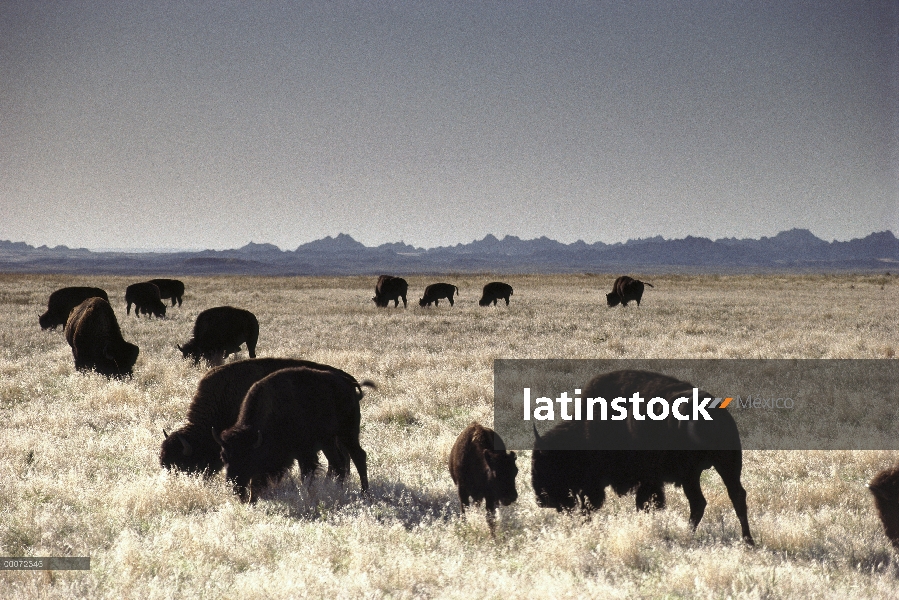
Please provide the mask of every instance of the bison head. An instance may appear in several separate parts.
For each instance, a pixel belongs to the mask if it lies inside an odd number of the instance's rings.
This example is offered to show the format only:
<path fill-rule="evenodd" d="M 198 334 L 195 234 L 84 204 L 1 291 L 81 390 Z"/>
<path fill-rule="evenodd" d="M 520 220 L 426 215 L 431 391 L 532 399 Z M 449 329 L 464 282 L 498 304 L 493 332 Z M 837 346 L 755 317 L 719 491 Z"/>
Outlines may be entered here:
<path fill-rule="evenodd" d="M 49 310 L 43 314 L 39 316 L 39 323 L 42 329 L 55 329 L 57 324 L 53 321 Z"/>
<path fill-rule="evenodd" d="M 488 468 L 488 484 L 492 487 L 497 498 L 502 504 L 508 506 L 518 498 L 515 481 L 518 471 L 515 452 L 495 451 L 485 448 L 483 455 Z"/>
<path fill-rule="evenodd" d="M 479 306 L 489 306 L 491 303 L 491 301 L 488 297 L 484 296 L 479 301 Z"/>
<path fill-rule="evenodd" d="M 620 298 L 618 294 L 612 292 L 612 293 L 606 293 L 607 303 L 609 307 L 614 307 L 620 303 Z"/>
<path fill-rule="evenodd" d="M 189 473 L 202 473 L 209 476 L 214 468 L 213 463 L 219 462 L 217 453 L 203 452 L 204 446 L 209 446 L 197 438 L 196 433 L 184 430 L 180 430 L 168 435 L 163 429 L 164 437 L 161 447 L 160 456 L 160 463 L 163 468 L 180 470 Z"/>
<path fill-rule="evenodd" d="M 420 307 L 424 307 L 428 304 L 424 298 L 420 298 L 419 301 L 419 305 Z"/>
<path fill-rule="evenodd" d="M 234 427 L 225 431 L 220 435 L 213 427 L 212 435 L 221 448 L 221 458 L 226 470 L 226 479 L 232 482 L 234 491 L 240 498 L 241 502 L 255 502 L 248 489 L 252 480 L 261 478 L 265 473 L 264 459 L 259 451 L 262 446 L 263 437 L 261 431 L 248 427 Z"/>
<path fill-rule="evenodd" d="M 535 442 L 532 457 L 532 485 L 535 493 L 538 506 L 546 508 L 554 508 L 559 511 L 565 510 L 570 511 L 576 508 L 578 504 L 578 498 L 572 492 L 569 484 L 575 480 L 568 471 L 572 461 L 578 462 L 579 458 L 575 453 L 556 450 L 547 450 L 542 448 L 542 441 L 534 425 Z"/>

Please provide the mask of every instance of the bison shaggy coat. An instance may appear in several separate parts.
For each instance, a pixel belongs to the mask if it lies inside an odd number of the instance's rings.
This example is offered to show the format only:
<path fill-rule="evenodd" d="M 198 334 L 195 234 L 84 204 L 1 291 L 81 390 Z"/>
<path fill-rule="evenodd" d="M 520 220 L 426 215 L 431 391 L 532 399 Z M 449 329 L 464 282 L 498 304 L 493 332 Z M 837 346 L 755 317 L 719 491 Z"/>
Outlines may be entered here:
<path fill-rule="evenodd" d="M 39 317 L 39 322 L 42 329 L 54 329 L 58 326 L 65 326 L 72 310 L 88 298 L 99 297 L 108 302 L 108 295 L 103 289 L 94 287 L 66 287 L 54 291 L 49 298 L 47 311 Z"/>
<path fill-rule="evenodd" d="M 637 509 L 665 507 L 664 483 L 682 486 L 690 506 L 690 522 L 695 531 L 702 518 L 707 504 L 700 486 L 700 477 L 703 470 L 714 467 L 721 477 L 740 522 L 743 540 L 750 546 L 753 542 L 748 523 L 746 493 L 741 484 L 742 454 L 738 430 L 730 412 L 716 409 L 713 421 L 680 421 L 670 415 L 664 420 L 635 420 L 630 411 L 626 420 L 563 421 L 541 437 L 534 428 L 535 442 L 532 458 L 532 484 L 540 506 L 569 511 L 579 505 L 585 510 L 601 508 L 605 499 L 605 488 L 610 485 L 619 496 L 635 490 Z M 672 401 L 682 396 L 692 397 L 693 385 L 662 374 L 625 369 L 594 378 L 582 393 L 583 397 L 611 399 L 630 398 L 638 391 L 645 399 L 659 397 Z M 598 444 L 612 449 L 593 450 Z M 710 396 L 700 391 L 700 397 Z"/>
<path fill-rule="evenodd" d="M 395 303 L 395 308 L 398 307 L 399 299 L 401 298 L 406 309 L 407 301 L 406 296 L 408 289 L 408 283 L 403 278 L 386 275 L 382 275 L 378 279 L 375 290 L 375 295 L 372 299 L 378 307 L 387 307 L 392 299 Z"/>
<path fill-rule="evenodd" d="M 126 309 L 126 314 L 130 314 L 131 304 L 135 304 L 135 315 L 139 318 L 140 313 L 147 314 L 152 314 L 160 319 L 166 315 L 166 306 L 161 300 L 159 288 L 154 284 L 150 282 L 142 282 L 130 285 L 126 288 L 125 299 L 127 304 Z"/>
<path fill-rule="evenodd" d="M 511 295 L 513 295 L 513 289 L 509 284 L 501 282 L 492 282 L 484 285 L 482 296 L 479 302 L 479 306 L 488 306 L 492 303 L 496 307 L 498 299 L 504 299 L 507 306 L 509 305 Z"/>
<path fill-rule="evenodd" d="M 453 294 L 458 294 L 458 288 L 452 284 L 444 283 L 436 283 L 426 286 L 423 297 L 419 301 L 420 307 L 430 306 L 432 302 L 439 307 L 439 299 L 446 298 L 452 307 L 454 304 Z"/>
<path fill-rule="evenodd" d="M 220 435 L 213 433 L 221 447 L 221 457 L 226 469 L 226 474 L 242 501 L 255 502 L 258 493 L 269 481 L 280 479 L 298 459 L 303 476 L 314 474 L 315 466 L 308 463 L 309 458 L 321 449 L 341 479 L 349 468 L 343 453 L 345 448 L 356 467 L 363 492 L 368 486 L 366 454 L 359 444 L 361 416 L 359 403 L 363 395 L 359 387 L 338 374 L 305 368 L 289 368 L 272 373 L 254 384 L 243 400 L 237 422 Z"/>
<path fill-rule="evenodd" d="M 639 307 L 644 290 L 644 286 L 655 287 L 651 284 L 640 281 L 627 276 L 620 276 L 615 281 L 613 285 L 613 289 L 611 293 L 606 294 L 608 307 L 612 307 L 618 305 L 627 306 L 628 302 L 635 301 Z"/>
<path fill-rule="evenodd" d="M 253 384 L 276 371 L 287 368 L 303 367 L 334 373 L 344 378 L 353 386 L 364 385 L 374 387 L 373 383 L 366 381 L 360 384 L 352 376 L 337 368 L 309 361 L 289 358 L 258 358 L 239 361 L 213 368 L 200 380 L 187 412 L 187 424 L 169 434 L 163 432 L 165 437 L 161 445 L 160 460 L 162 467 L 211 476 L 219 472 L 224 466 L 220 456 L 221 450 L 211 433 L 211 429 L 222 432 L 236 424 L 244 397 Z M 306 462 L 317 463 L 317 458 L 314 454 Z"/>
<path fill-rule="evenodd" d="M 479 502 L 485 500 L 487 522 L 492 535 L 495 529 L 495 517 L 497 502 L 507 506 L 517 499 L 515 480 L 518 472 L 515 452 L 507 453 L 502 438 L 492 430 L 473 422 L 458 436 L 452 448 L 449 459 L 449 470 L 452 478 L 457 487 L 462 513 L 469 505 L 469 499 Z"/>
<path fill-rule="evenodd" d="M 183 281 L 172 279 L 153 279 L 148 282 L 156 285 L 160 293 L 160 299 L 171 299 L 171 306 L 175 307 L 176 303 L 180 307 L 182 303 L 182 298 L 185 292 L 185 287 Z"/>
<path fill-rule="evenodd" d="M 899 550 L 899 463 L 890 468 L 880 472 L 866 485 L 874 497 L 875 504 L 886 535 L 896 550 Z"/>
<path fill-rule="evenodd" d="M 256 316 L 249 311 L 229 306 L 209 308 L 198 315 L 194 325 L 192 338 L 182 346 L 177 346 L 184 358 L 191 357 L 196 365 L 202 357 L 212 364 L 220 362 L 232 353 L 239 352 L 241 344 L 246 343 L 249 358 L 256 358 L 255 350 L 259 334 L 259 325 Z"/>
<path fill-rule="evenodd" d="M 66 339 L 72 350 L 76 369 L 82 370 L 94 370 L 106 376 L 119 376 L 130 375 L 139 353 L 139 347 L 123 340 L 113 309 L 107 301 L 97 296 L 84 301 L 73 310 L 66 325 L 65 332 Z"/>

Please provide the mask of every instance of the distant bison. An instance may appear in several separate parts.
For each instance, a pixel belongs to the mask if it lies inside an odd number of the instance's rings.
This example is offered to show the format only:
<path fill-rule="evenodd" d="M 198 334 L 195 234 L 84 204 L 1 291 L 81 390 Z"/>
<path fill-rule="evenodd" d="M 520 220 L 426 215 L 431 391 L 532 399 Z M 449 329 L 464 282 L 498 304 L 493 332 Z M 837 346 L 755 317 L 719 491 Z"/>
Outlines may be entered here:
<path fill-rule="evenodd" d="M 125 300 L 127 304 L 126 310 L 126 314 L 130 314 L 131 304 L 135 304 L 135 315 L 139 318 L 140 313 L 147 314 L 152 314 L 159 318 L 165 317 L 166 311 L 166 306 L 161 300 L 159 288 L 154 284 L 150 282 L 143 282 L 130 285 L 126 288 Z"/>
<path fill-rule="evenodd" d="M 492 534 L 495 529 L 495 515 L 497 502 L 507 506 L 517 499 L 515 479 L 518 472 L 515 452 L 507 453 L 502 438 L 492 430 L 473 422 L 458 436 L 452 448 L 449 460 L 449 470 L 452 478 L 457 487 L 462 513 L 469 505 L 469 497 L 476 502 L 485 501 L 488 525 Z"/>
<path fill-rule="evenodd" d="M 99 297 L 108 302 L 108 295 L 103 289 L 92 287 L 66 287 L 54 291 L 49 298 L 47 311 L 39 317 L 39 322 L 42 329 L 56 329 L 58 325 L 65 326 L 71 311 L 85 300 L 94 297 Z"/>
<path fill-rule="evenodd" d="M 621 304 L 625 306 L 633 299 L 639 307 L 644 290 L 644 284 L 654 288 L 653 284 L 646 283 L 627 276 L 621 276 L 616 279 L 613 285 L 613 289 L 611 293 L 606 294 L 608 307 L 612 307 Z"/>
<path fill-rule="evenodd" d="M 118 376 L 131 375 L 140 350 L 136 345 L 124 341 L 113 310 L 108 301 L 98 297 L 91 297 L 80 304 L 72 311 L 65 328 L 66 339 L 72 350 L 76 369 L 82 370 L 94 370 L 106 376 Z"/>
<path fill-rule="evenodd" d="M 722 478 L 739 520 L 744 541 L 753 544 L 747 517 L 746 493 L 740 482 L 742 459 L 739 432 L 729 411 L 715 411 L 714 421 L 680 421 L 670 415 L 664 420 L 635 420 L 633 413 L 621 421 L 603 420 L 563 421 L 541 437 L 534 428 L 535 441 L 532 459 L 532 484 L 540 506 L 571 510 L 579 504 L 586 510 L 600 508 L 605 501 L 605 487 L 610 486 L 619 496 L 635 490 L 637 508 L 665 507 L 664 482 L 682 486 L 690 506 L 690 521 L 695 531 L 703 516 L 706 504 L 700 485 L 700 476 L 703 470 L 713 466 Z M 594 378 L 583 391 L 583 397 L 613 399 L 621 397 L 630 399 L 637 391 L 646 399 L 659 397 L 672 401 L 680 397 L 692 395 L 693 385 L 661 374 L 627 369 Z M 596 450 L 593 444 L 607 445 L 616 449 Z M 682 449 L 641 449 L 649 447 Z M 702 398 L 710 395 L 704 392 L 699 392 Z"/>
<path fill-rule="evenodd" d="M 899 551 L 899 463 L 891 468 L 879 472 L 867 485 L 874 498 L 875 504 L 886 535 L 894 547 Z"/>
<path fill-rule="evenodd" d="M 175 307 L 176 303 L 180 307 L 182 303 L 182 298 L 185 291 L 184 283 L 182 281 L 173 279 L 153 279 L 148 282 L 156 285 L 160 293 L 160 299 L 171 299 L 171 306 Z"/>
<path fill-rule="evenodd" d="M 498 299 L 504 299 L 507 306 L 509 305 L 511 295 L 513 295 L 513 289 L 509 284 L 501 282 L 492 282 L 484 285 L 482 297 L 479 301 L 479 306 L 488 306 L 492 303 L 496 307 Z"/>
<path fill-rule="evenodd" d="M 254 384 L 244 397 L 237 423 L 220 434 L 213 429 L 213 435 L 221 447 L 221 458 L 225 465 L 227 478 L 233 482 L 235 491 L 243 501 L 255 502 L 259 491 L 271 480 L 278 480 L 289 470 L 295 460 L 299 460 L 301 473 L 305 476 L 313 474 L 316 466 L 309 461 L 321 449 L 331 465 L 335 465 L 338 476 L 343 477 L 349 470 L 343 451 L 347 451 L 358 471 L 363 492 L 368 488 L 366 454 L 359 444 L 360 420 L 360 401 L 363 395 L 359 387 L 338 374 L 305 368 L 289 368 L 274 372 Z"/>
<path fill-rule="evenodd" d="M 391 300 L 395 302 L 395 309 L 398 305 L 400 297 L 405 307 L 407 307 L 407 301 L 406 297 L 408 285 L 405 279 L 386 275 L 380 276 L 376 285 L 375 295 L 372 299 L 378 307 L 387 307 Z"/>
<path fill-rule="evenodd" d="M 432 302 L 439 307 L 439 299 L 446 298 L 452 307 L 454 303 L 453 297 L 454 293 L 458 294 L 458 288 L 452 284 L 444 283 L 435 283 L 429 285 L 425 288 L 424 295 L 419 301 L 420 307 L 430 306 Z"/>
<path fill-rule="evenodd" d="M 211 429 L 223 431 L 233 426 L 238 418 L 241 404 L 247 392 L 253 384 L 276 371 L 287 368 L 303 367 L 334 373 L 361 390 L 361 386 L 375 387 L 373 383 L 365 380 L 361 385 L 352 376 L 337 368 L 309 361 L 289 358 L 260 358 L 239 361 L 213 368 L 200 380 L 187 412 L 187 424 L 170 434 L 163 432 L 165 438 L 162 443 L 160 457 L 161 467 L 212 476 L 224 467 L 219 454 L 221 449 L 211 434 Z M 309 464 L 317 464 L 317 458 L 315 454 L 303 460 Z"/>
<path fill-rule="evenodd" d="M 193 330 L 193 337 L 182 346 L 177 346 L 184 358 L 191 357 L 196 365 L 202 357 L 212 364 L 219 363 L 229 355 L 240 351 L 241 344 L 245 343 L 250 357 L 255 358 L 255 348 L 258 340 L 259 326 L 257 318 L 249 311 L 229 306 L 222 306 L 205 310 L 197 316 Z"/>

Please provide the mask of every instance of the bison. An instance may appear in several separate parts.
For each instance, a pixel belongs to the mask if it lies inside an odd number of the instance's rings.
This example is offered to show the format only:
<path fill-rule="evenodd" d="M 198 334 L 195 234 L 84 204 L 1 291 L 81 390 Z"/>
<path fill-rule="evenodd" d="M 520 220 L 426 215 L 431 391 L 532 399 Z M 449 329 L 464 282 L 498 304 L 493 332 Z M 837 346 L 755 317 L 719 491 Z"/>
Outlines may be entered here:
<path fill-rule="evenodd" d="M 347 451 L 357 469 L 363 492 L 368 488 L 366 454 L 359 444 L 361 415 L 359 402 L 363 396 L 360 387 L 339 374 L 301 367 L 278 370 L 252 385 L 242 402 L 238 419 L 234 425 L 220 434 L 213 428 L 213 436 L 221 447 L 221 458 L 225 466 L 227 479 L 233 482 L 235 492 L 243 502 L 255 502 L 259 491 L 271 480 L 276 480 L 283 476 L 297 459 L 304 477 L 313 475 L 317 464 L 310 460 L 321 449 L 341 479 L 348 472 L 349 466 L 343 451 Z"/>
<path fill-rule="evenodd" d="M 333 373 L 342 377 L 361 390 L 361 386 L 376 387 L 369 381 L 358 383 L 354 377 L 337 368 L 305 360 L 286 358 L 258 358 L 239 361 L 213 368 L 201 379 L 187 412 L 187 424 L 170 434 L 165 432 L 160 454 L 160 464 L 165 468 L 212 476 L 224 468 L 220 456 L 220 447 L 210 433 L 211 429 L 222 431 L 232 427 L 238 419 L 241 404 L 249 388 L 258 381 L 276 371 L 287 368 L 304 367 Z M 307 462 L 311 463 L 318 462 L 314 454 Z"/>
<path fill-rule="evenodd" d="M 532 484 L 540 506 L 572 511 L 579 504 L 583 510 L 599 509 L 605 501 L 605 487 L 610 486 L 619 496 L 634 491 L 638 510 L 648 508 L 650 504 L 660 509 L 665 507 L 664 483 L 672 483 L 683 488 L 690 505 L 690 523 L 695 531 L 707 505 L 700 486 L 700 476 L 703 470 L 714 466 L 723 481 L 740 522 L 743 540 L 750 545 L 754 543 L 748 526 L 746 493 L 740 482 L 742 455 L 738 429 L 729 411 L 719 410 L 712 421 L 680 421 L 670 415 L 664 420 L 635 420 L 632 413 L 624 420 L 581 420 L 563 421 L 541 437 L 534 428 L 535 441 L 532 459 Z M 670 401 L 692 394 L 693 385 L 665 375 L 645 371 L 625 370 L 610 373 L 594 378 L 583 392 L 584 397 L 612 399 L 629 398 L 638 391 L 647 399 L 659 397 Z M 598 444 L 612 449 L 594 449 Z M 709 395 L 699 392 L 702 398 Z"/>
<path fill-rule="evenodd" d="M 606 294 L 608 307 L 612 307 L 621 304 L 625 306 L 633 299 L 639 307 L 644 290 L 644 286 L 655 287 L 651 284 L 640 281 L 627 276 L 620 276 L 615 281 L 613 285 L 613 289 L 611 293 Z"/>
<path fill-rule="evenodd" d="M 513 295 L 513 289 L 509 284 L 501 282 L 492 282 L 484 285 L 482 297 L 479 301 L 479 306 L 488 306 L 492 303 L 496 307 L 498 299 L 504 299 L 507 306 L 509 305 L 511 295 Z"/>
<path fill-rule="evenodd" d="M 64 327 L 72 310 L 88 298 L 99 297 L 108 302 L 108 295 L 103 289 L 94 287 L 65 287 L 55 291 L 49 296 L 47 312 L 39 316 L 39 322 L 42 329 L 55 329 L 60 325 Z"/>
<path fill-rule="evenodd" d="M 419 306 L 423 307 L 430 306 L 432 302 L 439 307 L 439 299 L 446 298 L 452 307 L 454 303 L 453 297 L 454 293 L 458 294 L 458 288 L 452 284 L 444 283 L 436 283 L 428 285 L 425 289 L 424 295 L 419 301 Z"/>
<path fill-rule="evenodd" d="M 164 317 L 166 312 L 166 306 L 161 300 L 159 288 L 154 284 L 150 282 L 143 282 L 130 285 L 126 288 L 125 300 L 127 304 L 126 310 L 126 314 L 130 314 L 131 304 L 135 304 L 135 315 L 139 318 L 140 313 L 147 314 L 152 314 L 159 318 Z"/>
<path fill-rule="evenodd" d="M 130 376 L 139 353 L 139 348 L 123 339 L 113 310 L 108 301 L 98 297 L 91 297 L 80 304 L 72 311 L 65 328 L 66 339 L 72 350 L 75 366 L 79 370 L 94 370 L 108 377 Z"/>
<path fill-rule="evenodd" d="M 896 550 L 899 550 L 899 464 L 880 472 L 866 485 L 874 497 L 875 505 L 887 536 Z"/>
<path fill-rule="evenodd" d="M 375 295 L 372 299 L 378 307 L 386 307 L 392 299 L 395 303 L 395 308 L 398 307 L 399 299 L 401 298 L 406 309 L 407 301 L 406 297 L 408 285 L 405 279 L 387 275 L 383 275 L 379 277 L 375 290 Z"/>
<path fill-rule="evenodd" d="M 182 304 L 182 299 L 185 289 L 183 281 L 172 279 L 153 279 L 148 282 L 156 285 L 160 293 L 160 299 L 171 299 L 171 305 L 173 308 L 176 304 L 180 307 Z"/>
<path fill-rule="evenodd" d="M 193 330 L 193 337 L 182 346 L 177 346 L 184 358 L 191 357 L 196 365 L 202 357 L 212 364 L 219 363 L 233 353 L 239 352 L 241 344 L 246 343 L 249 358 L 255 358 L 255 348 L 258 340 L 259 330 L 258 319 L 249 311 L 229 306 L 221 306 L 205 310 L 197 316 Z"/>
<path fill-rule="evenodd" d="M 495 530 L 495 517 L 497 502 L 507 506 L 517 499 L 515 479 L 518 472 L 515 452 L 507 453 L 502 438 L 492 430 L 473 422 L 458 436 L 452 448 L 449 459 L 449 470 L 452 478 L 457 487 L 462 513 L 469 505 L 469 497 L 478 503 L 484 498 L 487 512 L 486 518 L 492 535 Z"/>

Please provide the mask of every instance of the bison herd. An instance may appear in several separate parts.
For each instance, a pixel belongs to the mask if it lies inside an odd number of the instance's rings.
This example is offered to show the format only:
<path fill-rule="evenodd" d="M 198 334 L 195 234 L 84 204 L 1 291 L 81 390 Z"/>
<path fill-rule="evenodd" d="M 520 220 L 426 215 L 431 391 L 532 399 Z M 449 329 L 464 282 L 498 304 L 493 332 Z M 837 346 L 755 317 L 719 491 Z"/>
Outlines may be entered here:
<path fill-rule="evenodd" d="M 377 387 L 332 366 L 292 358 L 254 358 L 260 325 L 252 312 L 224 305 L 202 311 L 195 321 L 190 341 L 176 347 L 196 364 L 202 359 L 215 366 L 246 343 L 250 359 L 212 367 L 199 382 L 182 427 L 163 436 L 159 461 L 164 468 L 210 477 L 222 470 L 241 501 L 255 503 L 262 489 L 281 478 L 297 463 L 303 480 L 311 481 L 319 466 L 318 451 L 328 460 L 328 475 L 342 481 L 354 464 L 364 493 L 368 487 L 367 455 L 359 443 L 363 387 Z M 746 492 L 741 484 L 742 454 L 737 426 L 726 412 L 712 422 L 648 421 L 564 421 L 540 436 L 535 427 L 530 480 L 539 506 L 564 511 L 588 512 L 603 507 L 607 487 L 619 496 L 634 492 L 637 510 L 664 509 L 666 482 L 683 488 L 690 507 L 689 522 L 695 531 L 707 505 L 700 486 L 701 472 L 713 467 L 721 477 L 738 519 L 744 543 L 754 544 L 748 522 Z M 137 346 L 124 340 L 107 293 L 98 287 L 68 287 L 53 292 L 38 323 L 46 330 L 62 325 L 77 368 L 117 377 L 131 375 L 139 353 Z M 471 501 L 484 501 L 490 533 L 494 534 L 496 507 L 516 501 L 517 454 L 508 451 L 498 433 L 475 422 L 461 432 L 450 450 L 448 467 L 464 513 Z M 585 393 L 595 397 L 627 397 L 636 392 L 674 400 L 693 385 L 656 373 L 629 370 L 599 375 L 586 386 Z M 181 307 L 185 284 L 177 280 L 155 279 L 126 287 L 126 315 L 134 303 L 136 313 L 165 317 L 164 298 Z M 899 465 L 878 474 L 868 485 L 888 538 L 899 551 Z M 403 278 L 384 275 L 378 279 L 373 300 L 378 307 L 407 305 L 408 284 Z M 609 307 L 641 300 L 646 282 L 619 276 L 607 298 Z M 418 305 L 424 307 L 445 298 L 452 307 L 459 288 L 446 282 L 427 285 Z M 479 306 L 496 305 L 499 299 L 509 304 L 512 287 L 502 281 L 485 284 Z M 585 449 L 588 439 L 616 440 L 616 448 L 642 447 L 663 443 L 665 450 Z"/>

